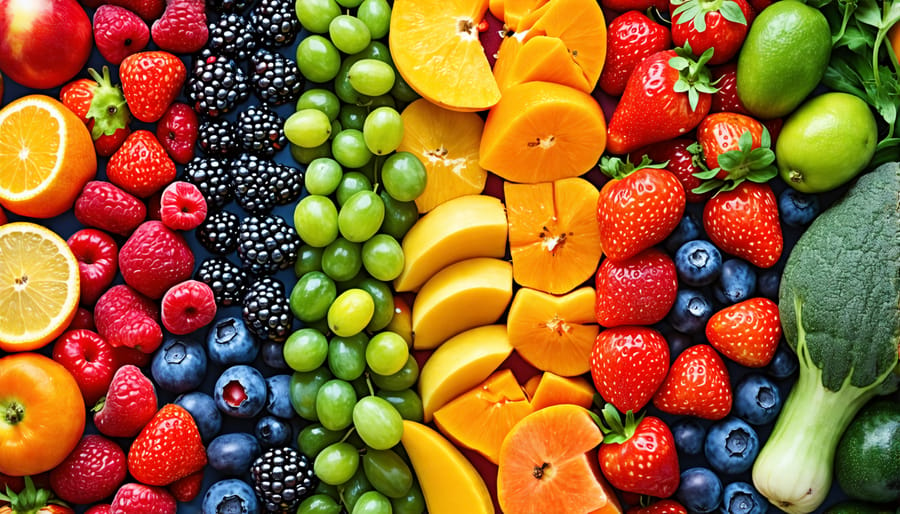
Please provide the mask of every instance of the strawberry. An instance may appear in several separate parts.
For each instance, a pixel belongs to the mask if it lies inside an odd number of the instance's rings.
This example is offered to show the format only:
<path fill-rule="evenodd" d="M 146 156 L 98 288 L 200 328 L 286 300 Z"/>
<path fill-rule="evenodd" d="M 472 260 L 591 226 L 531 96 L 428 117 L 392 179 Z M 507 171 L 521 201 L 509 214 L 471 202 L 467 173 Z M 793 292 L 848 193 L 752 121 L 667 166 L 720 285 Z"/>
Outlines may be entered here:
<path fill-rule="evenodd" d="M 736 83 L 736 74 L 737 64 L 735 60 L 721 65 L 710 68 L 711 77 L 713 82 L 717 86 L 718 90 L 713 94 L 710 113 L 723 112 L 730 112 L 747 115 L 750 115 L 737 94 Z"/>
<path fill-rule="evenodd" d="M 182 502 L 189 502 L 196 498 L 202 488 L 202 483 L 204 475 L 202 470 L 177 480 L 166 487 L 168 490 L 177 501 Z"/>
<path fill-rule="evenodd" d="M 702 53 L 712 48 L 713 52 L 708 64 L 720 64 L 730 61 L 737 53 L 746 37 L 754 13 L 746 0 L 670 0 L 670 8 L 672 23 L 672 36 L 675 46 L 683 46 L 687 43 L 697 52 Z"/>
<path fill-rule="evenodd" d="M 621 95 L 633 71 L 643 59 L 657 52 L 671 48 L 671 35 L 666 27 L 657 23 L 640 11 L 630 10 L 616 17 L 610 22 L 607 32 L 607 58 L 597 85 L 606 93 L 615 96 Z"/>
<path fill-rule="evenodd" d="M 157 138 L 170 157 L 178 164 L 187 164 L 194 156 L 194 148 L 198 138 L 199 122 L 197 115 L 188 105 L 181 102 L 173 102 L 156 125 L 156 133 Z"/>
<path fill-rule="evenodd" d="M 722 251 L 740 257 L 761 268 L 770 268 L 778 261 L 782 254 L 784 244 L 775 195 L 768 184 L 742 181 L 733 189 L 719 192 L 708 201 L 703 210 L 703 226 L 710 240 Z"/>
<path fill-rule="evenodd" d="M 705 332 L 709 343 L 726 357 L 745 367 L 759 368 L 768 364 L 774 355 L 782 334 L 778 305 L 768 298 L 756 297 L 728 306 L 717 312 L 708 320 Z"/>
<path fill-rule="evenodd" d="M 71 373 L 79 387 L 86 404 L 92 406 L 107 392 L 116 370 L 112 347 L 94 331 L 86 329 L 70 329 L 63 333 L 54 343 L 52 350 L 52 358 L 61 364 Z"/>
<path fill-rule="evenodd" d="M 126 8 L 141 17 L 144 21 L 149 22 L 154 20 L 160 17 L 165 7 L 165 0 L 107 0 L 106 3 Z"/>
<path fill-rule="evenodd" d="M 623 155 L 649 144 L 674 138 L 695 128 L 709 111 L 711 103 L 711 96 L 716 90 L 710 83 L 709 71 L 705 64 L 712 55 L 712 50 L 708 50 L 697 58 L 691 52 L 690 45 L 682 48 L 657 52 L 647 57 L 635 68 L 613 113 L 607 131 L 607 149 L 609 153 Z"/>
<path fill-rule="evenodd" d="M 156 413 L 158 408 L 158 401 L 154 385 L 146 375 L 138 367 L 131 365 L 124 365 L 116 371 L 105 398 L 95 407 L 93 417 L 96 427 L 100 433 L 109 437 L 132 437 L 138 434 Z"/>
<path fill-rule="evenodd" d="M 728 371 L 721 357 L 710 345 L 699 344 L 690 347 L 683 351 L 672 364 L 666 377 L 652 399 L 653 405 L 663 412 L 675 415 L 689 415 L 711 420 L 722 419 L 730 412 L 733 398 Z"/>
<path fill-rule="evenodd" d="M 177 503 L 175 499 L 165 488 L 150 486 L 138 483 L 128 483 L 121 486 L 113 497 L 109 511 L 110 514 L 176 514 L 177 508 Z"/>
<path fill-rule="evenodd" d="M 133 12 L 123 7 L 112 5 L 103 5 L 98 7 L 93 16 L 93 31 L 95 43 L 98 51 L 108 62 L 114 65 L 118 65 L 128 56 L 143 50 L 150 41 L 150 30 L 145 22 Z"/>
<path fill-rule="evenodd" d="M 125 98 L 133 116 L 143 122 L 152 123 L 158 121 L 178 95 L 185 81 L 187 72 L 185 65 L 179 58 L 168 52 L 160 50 L 138 52 L 128 56 L 121 63 L 119 73 Z"/>
<path fill-rule="evenodd" d="M 591 374 L 594 385 L 604 400 L 623 412 L 637 412 L 649 402 L 668 372 L 670 356 L 667 342 L 659 332 L 649 327 L 623 326 L 604 330 L 599 333 L 592 348 L 591 357 Z"/>
<path fill-rule="evenodd" d="M 165 10 L 162 16 L 152 24 L 151 31 L 153 40 L 161 50 L 179 54 L 184 54 L 198 52 L 206 44 L 209 35 L 206 15 L 205 0 L 167 0 Z"/>
<path fill-rule="evenodd" d="M 128 468 L 131 475 L 141 483 L 157 486 L 165 486 L 202 470 L 207 462 L 206 451 L 196 424 L 189 412 L 179 405 L 170 403 L 162 407 L 143 429 L 131 445 L 128 455 Z"/>
<path fill-rule="evenodd" d="M 0 514 L 74 514 L 74 510 L 52 496 L 51 490 L 36 487 L 31 477 L 26 476 L 23 480 L 24 488 L 16 494 L 9 487 L 0 493 L 0 504 L 7 501 L 8 505 L 0 506 Z"/>
<path fill-rule="evenodd" d="M 129 348 L 146 353 L 152 353 L 162 344 L 163 334 L 159 322 L 159 307 L 157 303 L 125 284 L 117 284 L 106 291 L 98 300 L 94 309 L 94 320 L 99 334 L 114 348 Z M 114 351 L 117 361 L 122 362 L 119 357 L 129 357 L 129 361 L 135 358 Z"/>
<path fill-rule="evenodd" d="M 702 184 L 703 180 L 697 178 L 695 174 L 707 171 L 699 151 L 693 140 L 686 138 L 678 138 L 655 143 L 638 149 L 630 155 L 630 161 L 637 165 L 646 155 L 652 162 L 661 163 L 666 163 L 666 169 L 673 173 L 682 184 L 685 192 L 686 202 L 691 203 L 703 202 L 711 196 L 710 192 L 697 194 L 693 191 Z"/>
<path fill-rule="evenodd" d="M 627 412 L 624 426 L 618 413 L 611 404 L 606 404 L 602 412 L 606 425 L 600 424 L 605 436 L 598 452 L 600 470 L 612 486 L 619 490 L 657 497 L 668 497 L 675 493 L 680 482 L 679 461 L 671 430 L 660 418 L 652 416 L 642 416 L 636 420 L 632 411 Z"/>
<path fill-rule="evenodd" d="M 112 85 L 108 67 L 104 66 L 102 76 L 93 69 L 87 70 L 93 79 L 84 78 L 73 81 L 63 86 L 60 91 L 60 100 L 87 125 L 92 137 L 97 153 L 102 156 L 109 156 L 122 144 L 131 131 L 129 126 L 131 116 L 121 89 Z"/>
<path fill-rule="evenodd" d="M 687 510 L 682 504 L 675 500 L 671 499 L 662 499 L 645 506 L 637 506 L 630 508 L 626 511 L 626 514 L 688 514 Z"/>
<path fill-rule="evenodd" d="M 118 186 L 127 192 L 141 198 L 147 198 L 167 185 L 174 180 L 177 174 L 176 165 L 168 155 L 153 133 L 143 128 L 132 133 L 111 157 L 107 165 L 107 177 L 109 181 Z"/>
<path fill-rule="evenodd" d="M 612 178 L 601 188 L 597 209 L 601 248 L 608 259 L 621 262 L 664 240 L 680 222 L 685 206 L 685 195 L 683 187 L 676 177 L 659 164 L 653 165 L 646 161 L 636 166 L 616 158 L 603 157 L 600 170 Z"/>
<path fill-rule="evenodd" d="M 601 263 L 595 277 L 596 300 L 595 305 L 595 318 L 602 327 L 611 327 L 625 325 L 652 325 L 662 320 L 674 304 L 678 286 L 676 270 L 671 257 L 656 248 L 649 248 L 634 256 L 620 261 L 606 259 Z"/>
<path fill-rule="evenodd" d="M 668 0 L 600 0 L 600 5 L 606 9 L 619 12 L 623 12 L 631 10 L 646 11 L 651 8 L 655 8 L 659 10 L 665 10 L 668 6 Z"/>
<path fill-rule="evenodd" d="M 711 113 L 703 119 L 697 129 L 697 140 L 709 170 L 695 175 L 699 179 L 711 179 L 699 186 L 698 191 L 714 189 L 724 186 L 729 189 L 741 181 L 767 182 L 777 174 L 774 153 L 771 149 L 771 140 L 768 131 L 762 123 L 747 115 L 729 112 Z"/>
<path fill-rule="evenodd" d="M 63 500 L 77 504 L 91 504 L 113 495 L 124 480 L 127 472 L 125 454 L 117 443 L 101 435 L 89 434 L 83 437 L 68 456 L 58 465 L 50 471 L 49 479 L 53 490 Z"/>

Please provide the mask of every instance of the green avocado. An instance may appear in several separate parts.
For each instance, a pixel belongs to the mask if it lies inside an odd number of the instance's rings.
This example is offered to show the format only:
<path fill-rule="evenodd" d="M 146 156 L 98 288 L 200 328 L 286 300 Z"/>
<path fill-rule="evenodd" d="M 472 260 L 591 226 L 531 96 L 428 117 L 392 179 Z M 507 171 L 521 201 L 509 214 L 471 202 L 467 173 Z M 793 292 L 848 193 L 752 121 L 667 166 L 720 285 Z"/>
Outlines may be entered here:
<path fill-rule="evenodd" d="M 862 409 L 846 430 L 840 441 L 835 454 L 835 476 L 840 487 L 850 498 L 877 503 L 888 503 L 900 500 L 900 403 L 887 400 L 875 400 Z"/>

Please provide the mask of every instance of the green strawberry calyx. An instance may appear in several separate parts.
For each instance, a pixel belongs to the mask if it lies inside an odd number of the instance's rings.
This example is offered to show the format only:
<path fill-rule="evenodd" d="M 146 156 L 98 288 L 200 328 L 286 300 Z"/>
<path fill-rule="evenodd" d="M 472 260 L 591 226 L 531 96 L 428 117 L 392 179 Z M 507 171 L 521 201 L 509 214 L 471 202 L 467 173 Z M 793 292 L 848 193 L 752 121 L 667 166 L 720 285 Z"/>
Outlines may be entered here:
<path fill-rule="evenodd" d="M 647 155 L 643 155 L 640 163 L 636 164 L 618 157 L 603 156 L 599 164 L 600 171 L 609 178 L 619 180 L 641 169 L 665 169 L 668 161 L 661 163 L 654 163 Z"/>
<path fill-rule="evenodd" d="M 711 80 L 710 72 L 706 64 L 713 56 L 714 50 L 711 46 L 698 57 L 693 54 L 690 44 L 686 42 L 684 46 L 674 49 L 676 56 L 669 59 L 668 65 L 679 72 L 679 77 L 673 85 L 673 92 L 678 93 L 686 93 L 692 111 L 696 110 L 700 97 L 700 93 L 712 94 L 719 90 Z"/>
<path fill-rule="evenodd" d="M 87 71 L 97 84 L 94 88 L 92 100 L 87 115 L 87 120 L 93 120 L 94 124 L 91 131 L 92 138 L 96 140 L 103 135 L 111 135 L 120 129 L 127 127 L 131 117 L 124 95 L 120 87 L 112 85 L 111 78 L 108 66 L 103 66 L 102 75 L 92 68 Z"/>
<path fill-rule="evenodd" d="M 730 150 L 719 155 L 718 160 L 719 167 L 695 173 L 694 176 L 704 181 L 698 187 L 693 189 L 692 193 L 701 194 L 714 190 L 725 191 L 732 190 L 745 180 L 758 183 L 766 183 L 779 173 L 775 164 L 775 155 L 771 147 L 771 136 L 767 129 L 763 127 L 760 146 L 753 148 L 752 135 L 750 131 L 743 132 L 738 141 L 738 149 Z M 726 172 L 725 178 L 716 178 L 722 171 Z"/>
<path fill-rule="evenodd" d="M 628 410 L 625 416 L 624 425 L 618 411 L 615 406 L 610 403 L 606 403 L 602 409 L 602 419 L 595 417 L 595 420 L 600 428 L 604 436 L 603 444 L 620 444 L 626 442 L 634 435 L 639 424 L 643 418 L 643 414 L 636 419 L 632 410 Z"/>
<path fill-rule="evenodd" d="M 35 514 L 48 505 L 53 504 L 65 506 L 65 503 L 55 498 L 50 490 L 41 488 L 36 488 L 31 478 L 27 476 L 23 478 L 25 486 L 23 490 L 18 493 L 14 492 L 7 484 L 5 493 L 0 493 L 0 501 L 5 501 L 9 503 L 9 506 L 13 514 Z"/>
<path fill-rule="evenodd" d="M 678 7 L 672 12 L 672 18 L 677 24 L 688 23 L 692 23 L 694 29 L 698 32 L 705 32 L 706 28 L 706 14 L 711 13 L 718 12 L 725 20 L 742 25 L 747 25 L 747 20 L 739 4 L 734 0 L 671 0 L 671 4 Z"/>

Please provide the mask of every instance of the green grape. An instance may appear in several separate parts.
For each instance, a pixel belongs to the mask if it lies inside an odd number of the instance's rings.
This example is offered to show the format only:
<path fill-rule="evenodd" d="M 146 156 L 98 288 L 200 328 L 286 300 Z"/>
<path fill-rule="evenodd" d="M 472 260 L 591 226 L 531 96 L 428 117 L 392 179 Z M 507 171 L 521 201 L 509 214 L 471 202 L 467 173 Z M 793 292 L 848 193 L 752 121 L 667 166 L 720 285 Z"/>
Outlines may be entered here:
<path fill-rule="evenodd" d="M 335 377 L 348 381 L 353 381 L 362 376 L 366 368 L 365 351 L 369 338 L 365 333 L 361 332 L 349 337 L 342 337 L 336 336 L 331 338 L 328 349 L 327 361 L 329 369 Z"/>
<path fill-rule="evenodd" d="M 358 288 L 362 280 L 369 277 L 363 268 L 358 273 L 351 278 L 347 280 L 338 282 L 338 290 L 341 292 L 351 289 Z"/>
<path fill-rule="evenodd" d="M 333 80 L 337 75 L 341 65 L 341 57 L 340 53 L 330 40 L 319 35 L 309 35 L 298 44 L 296 52 L 296 61 L 300 72 L 310 82 L 323 83 Z"/>
<path fill-rule="evenodd" d="M 361 376 L 354 380 L 350 382 L 354 388 L 356 392 L 358 397 L 363 397 L 367 396 L 371 394 L 370 386 L 370 382 L 367 374 L 362 374 Z M 360 439 L 360 445 L 364 447 L 364 444 Z M 364 354 L 363 356 L 363 363 L 364 361 Z"/>
<path fill-rule="evenodd" d="M 356 105 L 362 102 L 362 96 L 355 90 L 349 81 L 349 71 L 350 65 L 346 58 L 333 82 L 333 88 L 336 95 L 347 105 Z"/>
<path fill-rule="evenodd" d="M 289 299 L 289 304 L 292 312 L 296 318 L 305 323 L 320 320 L 324 318 L 331 303 L 337 297 L 337 288 L 334 281 L 325 273 L 321 271 L 312 271 L 303 275 L 293 286 Z"/>
<path fill-rule="evenodd" d="M 394 87 L 392 88 L 390 93 L 397 101 L 408 104 L 419 98 L 420 96 L 416 91 L 412 89 L 399 73 L 398 73 L 395 79 Z"/>
<path fill-rule="evenodd" d="M 372 296 L 375 306 L 375 310 L 372 319 L 365 329 L 371 332 L 376 332 L 381 330 L 389 324 L 393 318 L 394 312 L 394 306 L 393 295 L 390 286 L 386 283 L 366 275 L 356 286 L 364 290 Z"/>
<path fill-rule="evenodd" d="M 390 282 L 399 276 L 403 270 L 405 262 L 404 252 L 399 242 L 388 234 L 378 233 L 364 243 L 361 252 L 363 266 L 370 275 L 379 280 Z"/>
<path fill-rule="evenodd" d="M 314 247 L 307 244 L 300 245 L 297 259 L 294 265 L 294 272 L 296 277 L 300 277 L 309 272 L 314 271 L 321 271 L 321 259 L 323 248 Z"/>
<path fill-rule="evenodd" d="M 375 59 L 390 65 L 393 66 L 393 59 L 388 45 L 380 41 L 373 40 L 366 48 L 352 56 L 355 60 L 364 59 Z"/>
<path fill-rule="evenodd" d="M 408 347 L 404 339 L 399 335 L 394 332 L 388 331 L 383 331 L 373 335 L 366 349 L 366 358 L 367 364 L 373 372 L 382 375 L 391 375 L 400 371 L 407 363 L 410 356 Z"/>
<path fill-rule="evenodd" d="M 362 174 L 368 179 L 370 183 L 374 182 L 375 172 L 377 162 L 377 159 L 373 158 L 364 166 L 360 168 L 353 170 Z"/>
<path fill-rule="evenodd" d="M 333 333 L 339 336 L 348 337 L 361 332 L 370 321 L 374 313 L 374 300 L 365 290 L 353 288 L 345 291 L 336 298 L 329 309 L 327 316 L 329 327 Z"/>
<path fill-rule="evenodd" d="M 310 421 L 317 421 L 315 405 L 315 400 L 319 387 L 332 377 L 330 371 L 323 366 L 312 371 L 306 372 L 294 372 L 291 376 L 290 388 L 291 404 L 300 417 Z"/>
<path fill-rule="evenodd" d="M 331 133 L 332 135 L 340 133 L 343 129 L 341 125 L 339 120 L 333 120 L 331 124 L 332 125 L 331 129 Z"/>
<path fill-rule="evenodd" d="M 373 190 L 372 182 L 362 173 L 358 171 L 348 171 L 342 178 L 335 193 L 337 204 L 343 206 L 347 201 L 351 197 L 359 191 Z"/>
<path fill-rule="evenodd" d="M 359 272 L 362 266 L 361 251 L 361 245 L 339 236 L 332 243 L 325 247 L 323 254 L 322 261 L 323 272 L 333 279 L 337 282 L 349 280 L 356 276 Z"/>
<path fill-rule="evenodd" d="M 358 499 L 365 493 L 372 490 L 372 486 L 366 477 L 362 466 L 359 466 L 355 474 L 341 488 L 341 496 L 348 513 L 351 512 Z"/>
<path fill-rule="evenodd" d="M 348 240 L 355 243 L 362 243 L 367 241 L 377 233 L 383 221 L 385 213 L 384 203 L 378 194 L 370 190 L 363 190 L 355 193 L 342 203 L 338 215 L 338 224 L 341 235 Z"/>
<path fill-rule="evenodd" d="M 426 505 L 423 492 L 417 481 L 415 480 L 405 496 L 391 499 L 392 510 L 392 514 L 423 514 L 426 510 Z"/>
<path fill-rule="evenodd" d="M 358 103 L 370 110 L 380 107 L 388 107 L 396 109 L 396 101 L 388 94 L 385 94 L 373 97 L 360 95 Z"/>
<path fill-rule="evenodd" d="M 348 382 L 340 379 L 331 379 L 323 384 L 317 392 L 315 403 L 318 420 L 324 427 L 330 430 L 343 430 L 351 425 L 353 408 L 357 401 L 356 392 Z"/>
<path fill-rule="evenodd" d="M 369 449 L 362 457 L 362 467 L 369 481 L 375 489 L 386 496 L 393 498 L 400 498 L 407 494 L 413 482 L 413 475 L 411 469 L 397 453 L 391 450 L 379 450 Z"/>
<path fill-rule="evenodd" d="M 297 444 L 301 452 L 310 458 L 314 458 L 322 449 L 331 444 L 338 442 L 343 438 L 344 431 L 335 431 L 327 429 L 319 423 L 310 423 L 303 428 L 299 433 L 297 437 Z"/>
<path fill-rule="evenodd" d="M 343 484 L 349 480 L 359 468 L 360 460 L 357 449 L 347 442 L 337 442 L 326 447 L 314 458 L 313 468 L 315 475 L 322 481 L 328 484 L 337 486 Z"/>
<path fill-rule="evenodd" d="M 317 481 L 316 485 L 313 491 L 313 494 L 323 494 L 328 496 L 334 499 L 339 499 L 340 497 L 338 486 L 327 484 L 321 481 Z"/>
<path fill-rule="evenodd" d="M 418 209 L 414 201 L 400 201 L 391 196 L 383 187 L 379 193 L 385 205 L 385 216 L 380 231 L 393 237 L 398 241 L 402 240 L 406 233 L 415 223 L 419 217 Z"/>
<path fill-rule="evenodd" d="M 328 353 L 328 341 L 324 334 L 317 330 L 308 327 L 304 327 L 293 332 L 286 340 L 283 347 L 283 353 L 285 361 L 292 370 L 300 372 L 310 372 L 320 367 L 325 363 Z"/>
<path fill-rule="evenodd" d="M 304 178 L 304 184 L 309 194 L 316 195 L 328 195 L 334 192 L 339 184 L 343 176 L 343 170 L 339 163 L 331 158 L 320 158 L 314 160 L 308 164 Z"/>
<path fill-rule="evenodd" d="M 404 133 L 404 125 L 401 116 L 394 108 L 385 106 L 374 109 L 366 118 L 363 129 L 363 135 L 367 146 L 374 155 L 385 155 L 397 149 L 402 141 Z"/>
<path fill-rule="evenodd" d="M 296 514 L 341 514 L 342 508 L 338 501 L 326 494 L 314 494 L 303 499 L 297 509 Z"/>
<path fill-rule="evenodd" d="M 381 180 L 383 186 L 391 196 L 400 201 L 413 201 L 425 190 L 427 174 L 424 166 L 415 154 L 403 151 L 395 153 L 389 156 L 382 165 L 381 172 Z"/>
<path fill-rule="evenodd" d="M 303 27 L 310 32 L 321 34 L 327 32 L 329 24 L 332 19 L 340 14 L 340 5 L 334 0 L 304 0 L 295 2 L 295 9 L 297 18 Z"/>
<path fill-rule="evenodd" d="M 343 7 L 348 9 L 357 8 L 361 2 L 361 0 L 337 0 L 337 3 Z"/>
<path fill-rule="evenodd" d="M 390 500 L 384 495 L 374 490 L 363 493 L 356 502 L 350 514 L 392 514 Z"/>
<path fill-rule="evenodd" d="M 379 39 L 388 34 L 390 24 L 391 8 L 386 0 L 363 0 L 358 7 L 356 15 L 360 19 L 368 26 L 373 39 Z"/>
<path fill-rule="evenodd" d="M 390 91 L 394 84 L 395 78 L 395 72 L 391 65 L 379 60 L 370 58 L 366 58 L 358 61 L 353 64 L 348 71 L 347 77 L 352 87 L 360 94 L 372 97 L 386 94 Z"/>
<path fill-rule="evenodd" d="M 420 369 L 416 360 L 412 355 L 408 355 L 405 363 L 399 370 L 391 374 L 385 374 L 372 373 L 371 380 L 379 389 L 389 391 L 400 391 L 413 387 L 418 379 Z"/>
<path fill-rule="evenodd" d="M 316 147 L 326 142 L 331 135 L 332 124 L 325 113 L 316 109 L 309 108 L 297 111 L 287 118 L 284 124 L 284 129 L 287 139 L 293 144 L 301 147 L 310 148 Z"/>
<path fill-rule="evenodd" d="M 334 45 L 339 50 L 347 54 L 354 54 L 364 50 L 371 41 L 371 34 L 366 24 L 354 16 L 347 14 L 342 14 L 332 19 L 328 29 L 329 34 Z"/>
<path fill-rule="evenodd" d="M 339 116 L 339 120 L 344 129 L 354 129 L 363 131 L 365 118 L 367 117 L 368 111 L 365 107 L 353 104 L 344 104 L 341 108 Z"/>
<path fill-rule="evenodd" d="M 330 90 L 322 88 L 314 88 L 304 91 L 297 100 L 295 111 L 299 111 L 305 109 L 315 109 L 321 111 L 327 115 L 330 121 L 336 120 L 339 114 L 341 107 L 340 99 Z"/>
<path fill-rule="evenodd" d="M 314 247 L 325 247 L 338 237 L 338 211 L 331 199 L 322 195 L 307 195 L 296 204 L 293 215 L 294 227 L 303 242 Z"/>
<path fill-rule="evenodd" d="M 369 162 L 373 155 L 366 146 L 362 131 L 353 129 L 344 129 L 332 138 L 332 153 L 335 159 L 343 166 L 349 168 L 358 168 L 364 166 Z"/>
<path fill-rule="evenodd" d="M 353 410 L 353 424 L 362 440 L 370 447 L 379 450 L 389 449 L 399 443 L 403 432 L 402 418 L 397 410 L 386 400 L 377 396 L 366 396 L 358 401 Z"/>
<path fill-rule="evenodd" d="M 293 159 L 299 163 L 303 164 L 307 164 L 318 158 L 327 157 L 331 157 L 331 142 L 327 142 L 313 148 L 307 148 L 289 143 L 289 151 Z"/>
<path fill-rule="evenodd" d="M 400 414 L 403 419 L 422 423 L 424 419 L 424 409 L 421 398 L 414 389 L 406 389 L 399 391 L 388 391 L 382 389 L 375 394 L 384 399 L 392 405 Z"/>

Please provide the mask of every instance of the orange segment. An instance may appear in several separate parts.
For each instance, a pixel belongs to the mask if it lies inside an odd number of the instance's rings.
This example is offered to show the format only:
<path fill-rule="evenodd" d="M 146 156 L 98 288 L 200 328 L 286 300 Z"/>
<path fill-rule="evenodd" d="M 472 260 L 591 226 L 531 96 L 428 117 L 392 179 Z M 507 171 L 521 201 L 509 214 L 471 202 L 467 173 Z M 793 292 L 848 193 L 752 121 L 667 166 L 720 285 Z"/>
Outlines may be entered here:
<path fill-rule="evenodd" d="M 392 8 L 389 36 L 389 45 L 392 57 L 397 70 L 410 87 L 425 98 L 448 109 L 464 111 L 477 111 L 489 108 L 499 101 L 500 94 L 480 42 L 477 26 L 484 16 L 488 7 L 488 0 L 396 0 Z"/>
<path fill-rule="evenodd" d="M 566 86 L 549 82 L 532 81 L 514 85 L 505 90 L 502 98 L 488 113 L 479 149 L 481 166 L 509 181 L 527 183 L 550 181 L 584 174 L 596 164 L 606 145 L 606 122 L 598 102 L 585 92 Z"/>
<path fill-rule="evenodd" d="M 555 294 L 567 293 L 591 278 L 596 270 L 602 253 L 599 238 L 599 227 L 596 221 L 596 206 L 599 196 L 596 186 L 584 179 L 578 177 L 535 184 L 504 184 L 504 188 L 509 228 L 509 243 L 512 260 L 514 280 L 520 285 Z"/>
<path fill-rule="evenodd" d="M 569 86 L 587 93 L 591 92 L 592 87 L 582 70 L 569 56 L 569 51 L 562 40 L 547 36 L 535 36 L 524 42 L 515 37 L 505 38 L 501 43 L 494 69 L 494 75 L 501 92 L 516 84 L 531 81 L 547 81 Z"/>
<path fill-rule="evenodd" d="M 592 383 L 582 376 L 564 377 L 551 372 L 546 372 L 535 376 L 536 380 L 530 393 L 531 403 L 535 410 L 546 408 L 552 405 L 565 404 L 572 404 L 587 408 L 592 407 L 595 390 Z M 528 392 L 528 384 L 526 384 L 526 392 Z"/>
<path fill-rule="evenodd" d="M 0 204 L 9 210 L 24 216 L 39 218 L 49 218 L 61 214 L 71 207 L 86 182 L 95 177 L 97 169 L 96 156 L 91 135 L 80 119 L 60 102 L 46 95 L 33 94 L 17 99 L 0 110 Z"/>
<path fill-rule="evenodd" d="M 513 30 L 517 30 L 522 19 L 526 17 L 531 12 L 545 5 L 550 0 L 504 0 L 503 18 L 501 18 L 505 23 L 509 27 Z"/>
<path fill-rule="evenodd" d="M 487 173 L 478 163 L 480 141 L 485 121 L 477 114 L 448 110 L 423 99 L 418 99 L 407 106 L 401 114 L 404 126 L 404 137 L 396 151 L 407 151 L 415 154 L 425 166 L 427 177 L 425 191 L 415 200 L 419 213 L 425 213 L 447 200 L 470 194 L 480 194 L 484 189 Z"/>
<path fill-rule="evenodd" d="M 549 371 L 562 376 L 574 376 L 586 373 L 590 370 L 590 353 L 599 330 L 593 315 L 594 289 L 585 286 L 563 296 L 556 296 L 527 288 L 520 288 L 513 297 L 508 315 L 507 330 L 510 343 L 523 359 L 542 371 Z"/>
<path fill-rule="evenodd" d="M 30 222 L 15 222 L 0 226 L 0 349 L 10 352 L 32 350 L 42 347 L 62 333 L 71 321 L 78 305 L 80 292 L 80 279 L 78 262 L 65 240 L 49 229 Z"/>

